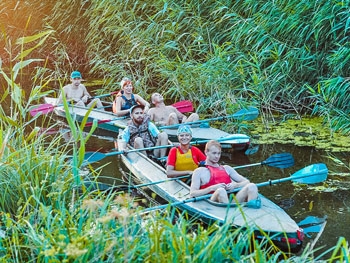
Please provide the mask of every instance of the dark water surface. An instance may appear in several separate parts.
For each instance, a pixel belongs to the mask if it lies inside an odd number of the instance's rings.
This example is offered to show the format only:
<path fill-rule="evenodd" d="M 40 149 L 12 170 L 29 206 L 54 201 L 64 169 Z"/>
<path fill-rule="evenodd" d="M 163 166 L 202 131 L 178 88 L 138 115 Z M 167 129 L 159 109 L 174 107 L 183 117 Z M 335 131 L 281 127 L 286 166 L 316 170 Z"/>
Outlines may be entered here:
<path fill-rule="evenodd" d="M 223 150 L 221 161 L 232 166 L 259 163 L 274 154 L 279 153 L 288 152 L 292 154 L 295 160 L 295 164 L 292 168 L 282 169 L 273 167 L 261 166 L 262 165 L 246 168 L 242 168 L 238 170 L 241 174 L 247 177 L 253 182 L 257 183 L 288 177 L 299 170 L 309 165 L 319 163 L 324 163 L 327 165 L 329 172 L 328 178 L 325 182 L 312 185 L 294 185 L 289 181 L 270 186 L 258 188 L 261 193 L 285 209 L 290 216 L 297 222 L 299 222 L 308 216 L 327 217 L 327 222 L 321 236 L 319 238 L 316 233 L 310 233 L 303 245 L 315 243 L 315 248 L 323 248 L 314 254 L 318 254 L 336 245 L 339 237 L 342 236 L 350 241 L 350 230 L 348 226 L 350 225 L 350 179 L 335 174 L 350 172 L 338 166 L 328 158 L 328 154 L 326 152 L 309 147 L 299 147 L 292 145 L 272 144 L 274 145 L 259 145 L 259 151 L 252 155 L 246 156 L 243 151 Z M 101 173 L 109 178 L 101 178 L 102 181 L 109 184 L 120 184 L 122 173 L 129 173 L 123 167 L 121 160 L 118 156 L 109 156 L 93 166 L 106 165 Z M 98 151 L 107 152 L 113 149 L 114 145 L 112 141 L 113 137 L 94 137 L 88 143 L 86 151 Z M 333 153 L 331 157 L 336 157 L 346 164 L 350 164 L 350 154 L 349 153 Z"/>

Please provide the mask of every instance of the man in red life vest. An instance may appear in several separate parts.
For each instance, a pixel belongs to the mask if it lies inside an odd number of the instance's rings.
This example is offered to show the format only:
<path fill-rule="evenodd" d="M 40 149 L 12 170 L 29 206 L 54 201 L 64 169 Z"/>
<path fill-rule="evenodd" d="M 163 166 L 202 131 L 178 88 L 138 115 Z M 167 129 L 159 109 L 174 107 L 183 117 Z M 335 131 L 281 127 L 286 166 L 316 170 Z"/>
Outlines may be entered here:
<path fill-rule="evenodd" d="M 246 206 L 254 208 L 261 208 L 261 202 L 258 196 L 258 190 L 257 186 L 249 181 L 249 180 L 238 173 L 231 167 L 227 165 L 222 166 L 218 164 L 221 156 L 221 146 L 219 142 L 212 140 L 207 143 L 205 148 L 206 160 L 205 167 L 200 167 L 195 170 L 192 176 L 192 180 L 190 192 L 191 196 L 194 197 L 200 196 L 212 193 L 211 200 L 215 202 L 226 203 L 230 203 L 227 191 L 231 191 L 237 188 L 242 188 L 236 194 L 233 202 L 245 203 Z"/>

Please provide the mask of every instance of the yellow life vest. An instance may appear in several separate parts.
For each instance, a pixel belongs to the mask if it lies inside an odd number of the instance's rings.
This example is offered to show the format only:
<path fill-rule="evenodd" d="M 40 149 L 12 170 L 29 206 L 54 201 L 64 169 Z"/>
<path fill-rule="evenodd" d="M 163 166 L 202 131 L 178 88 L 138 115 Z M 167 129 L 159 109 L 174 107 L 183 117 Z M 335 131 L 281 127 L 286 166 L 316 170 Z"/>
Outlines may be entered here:
<path fill-rule="evenodd" d="M 179 149 L 177 147 L 176 151 L 176 155 L 175 170 L 180 171 L 190 170 L 192 171 L 199 167 L 198 166 L 194 161 L 192 157 L 192 153 L 191 149 L 186 153 L 181 153 Z"/>

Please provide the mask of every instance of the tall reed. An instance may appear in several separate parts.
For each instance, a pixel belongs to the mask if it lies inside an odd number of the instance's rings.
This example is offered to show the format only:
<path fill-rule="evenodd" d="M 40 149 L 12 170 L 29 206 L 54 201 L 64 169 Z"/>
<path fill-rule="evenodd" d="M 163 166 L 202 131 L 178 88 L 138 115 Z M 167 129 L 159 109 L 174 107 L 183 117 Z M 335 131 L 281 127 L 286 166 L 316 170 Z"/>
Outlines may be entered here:
<path fill-rule="evenodd" d="M 325 121 L 333 129 L 348 133 L 348 107 L 338 107 L 347 104 L 348 86 L 344 85 L 339 97 L 332 92 L 315 93 L 321 85 L 324 90 L 337 88 L 335 79 L 341 78 L 346 81 L 350 61 L 348 55 L 348 36 L 349 24 L 347 20 L 348 1 L 311 1 L 307 2 L 281 0 L 272 2 L 266 1 L 255 2 L 249 1 L 151 1 L 103 1 L 72 1 L 68 4 L 60 1 L 51 4 L 45 10 L 39 1 L 33 1 L 36 13 L 49 13 L 42 21 L 42 26 L 54 31 L 47 42 L 50 48 L 40 48 L 43 54 L 47 54 L 47 68 L 42 74 L 60 78 L 67 77 L 67 72 L 77 69 L 85 71 L 87 75 L 103 76 L 108 91 L 118 89 L 118 83 L 123 76 L 129 76 L 134 80 L 136 88 L 135 92 L 148 99 L 154 90 L 161 91 L 169 100 L 190 99 L 194 101 L 197 110 L 204 117 L 232 113 L 235 109 L 249 105 L 258 106 L 264 112 L 263 117 L 270 121 L 272 115 L 278 113 L 293 117 L 312 112 L 325 117 Z M 20 11 L 28 11 L 30 5 L 18 5 L 15 15 L 19 16 Z M 330 110 L 328 101 L 339 100 L 334 109 Z M 11 8 L 4 8 L 10 13 Z"/>

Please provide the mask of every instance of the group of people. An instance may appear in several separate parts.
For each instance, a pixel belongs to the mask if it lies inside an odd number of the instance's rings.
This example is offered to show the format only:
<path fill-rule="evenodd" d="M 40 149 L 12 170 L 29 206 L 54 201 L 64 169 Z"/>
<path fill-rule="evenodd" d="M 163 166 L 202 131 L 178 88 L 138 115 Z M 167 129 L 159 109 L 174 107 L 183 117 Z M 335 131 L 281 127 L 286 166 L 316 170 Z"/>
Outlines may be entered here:
<path fill-rule="evenodd" d="M 158 93 L 152 94 L 151 99 L 154 107 L 150 109 L 150 104 L 139 95 L 133 93 L 133 88 L 132 81 L 127 78 L 123 78 L 120 84 L 121 90 L 113 102 L 113 112 L 118 116 L 126 116 L 130 115 L 130 120 L 127 126 L 120 135 L 121 140 L 118 140 L 118 149 L 127 153 L 127 145 L 140 149 L 145 149 L 144 154 L 151 155 L 155 158 L 165 157 L 167 155 L 168 135 L 163 131 L 159 131 L 156 125 L 165 125 L 180 124 L 177 133 L 179 144 L 171 148 L 168 154 L 166 168 L 167 176 L 172 178 L 187 175 L 191 175 L 191 183 L 190 192 L 192 197 L 195 197 L 207 194 L 212 194 L 210 199 L 215 202 L 226 203 L 236 202 L 243 203 L 254 208 L 261 207 L 257 186 L 235 171 L 231 166 L 219 164 L 221 153 L 221 144 L 215 140 L 210 141 L 206 144 L 204 153 L 198 148 L 190 144 L 192 137 L 192 131 L 190 126 L 185 124 L 199 119 L 198 114 L 192 113 L 188 118 L 174 107 L 165 104 L 163 96 Z M 66 97 L 67 101 L 73 101 L 79 105 L 85 105 L 87 99 L 91 98 L 84 85 L 81 84 L 82 78 L 80 72 L 74 71 L 71 75 L 71 79 L 72 83 L 64 87 L 60 99 L 62 100 L 63 93 Z M 94 105 L 99 108 L 103 106 L 99 99 L 94 99 L 85 106 L 90 107 Z M 228 192 L 238 188 L 239 191 L 234 195 L 234 200 L 231 200 Z M 146 149 L 152 147 L 156 148 L 152 150 Z"/>

